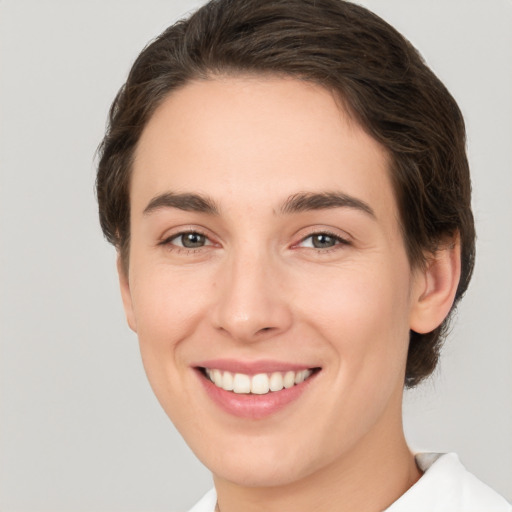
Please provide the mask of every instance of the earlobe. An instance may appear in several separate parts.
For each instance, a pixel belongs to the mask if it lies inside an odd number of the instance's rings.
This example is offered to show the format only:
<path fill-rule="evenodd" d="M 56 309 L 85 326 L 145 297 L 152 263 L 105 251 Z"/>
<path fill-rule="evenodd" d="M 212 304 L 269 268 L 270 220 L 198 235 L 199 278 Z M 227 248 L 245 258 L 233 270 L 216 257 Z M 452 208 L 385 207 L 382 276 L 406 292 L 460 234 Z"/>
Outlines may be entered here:
<path fill-rule="evenodd" d="M 137 332 L 135 317 L 134 313 L 129 281 L 128 276 L 121 259 L 121 255 L 118 255 L 117 260 L 117 268 L 120 288 L 122 300 L 128 325 L 135 332 Z"/>
<path fill-rule="evenodd" d="M 410 329 L 419 333 L 426 333 L 430 332 L 439 326 L 447 316 L 453 304 L 460 277 L 461 260 L 460 255 L 460 238 L 457 234 L 441 246 L 434 254 L 430 255 L 424 269 L 418 270 L 415 279 L 415 296 L 410 319 Z"/>

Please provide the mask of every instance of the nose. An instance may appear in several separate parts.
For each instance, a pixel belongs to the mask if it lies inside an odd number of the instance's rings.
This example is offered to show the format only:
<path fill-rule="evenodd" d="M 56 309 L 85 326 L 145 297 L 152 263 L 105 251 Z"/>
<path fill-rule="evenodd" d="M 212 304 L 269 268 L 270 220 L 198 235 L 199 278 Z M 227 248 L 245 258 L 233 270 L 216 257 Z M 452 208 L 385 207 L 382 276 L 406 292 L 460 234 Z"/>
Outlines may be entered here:
<path fill-rule="evenodd" d="M 222 331 L 237 341 L 246 342 L 253 342 L 267 339 L 282 333 L 289 329 L 292 323 L 292 314 L 289 302 L 286 298 L 286 279 L 278 261 L 272 261 L 271 255 L 261 255 L 248 254 L 240 257 L 234 257 L 225 262 L 217 282 L 219 290 L 216 302 L 213 308 L 213 321 L 216 329 Z"/>

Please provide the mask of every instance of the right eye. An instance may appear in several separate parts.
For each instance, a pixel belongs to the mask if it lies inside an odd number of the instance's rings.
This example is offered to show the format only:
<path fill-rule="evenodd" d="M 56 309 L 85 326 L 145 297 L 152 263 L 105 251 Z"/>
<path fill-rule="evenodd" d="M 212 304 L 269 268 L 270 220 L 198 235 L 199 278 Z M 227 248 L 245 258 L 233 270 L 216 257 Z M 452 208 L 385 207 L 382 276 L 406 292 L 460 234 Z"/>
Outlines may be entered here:
<path fill-rule="evenodd" d="M 189 231 L 187 232 L 183 232 L 173 235 L 162 242 L 162 244 L 167 245 L 175 246 L 178 248 L 191 249 L 195 249 L 214 244 L 203 234 L 195 231 Z"/>

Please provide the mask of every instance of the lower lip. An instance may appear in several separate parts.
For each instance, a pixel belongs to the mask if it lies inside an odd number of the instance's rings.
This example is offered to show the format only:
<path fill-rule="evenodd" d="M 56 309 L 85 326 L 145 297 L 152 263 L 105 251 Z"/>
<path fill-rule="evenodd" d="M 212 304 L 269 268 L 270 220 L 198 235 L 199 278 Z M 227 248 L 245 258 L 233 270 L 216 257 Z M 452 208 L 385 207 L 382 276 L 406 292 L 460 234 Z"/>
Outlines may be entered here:
<path fill-rule="evenodd" d="M 290 388 L 268 393 L 263 395 L 253 394 L 239 394 L 225 390 L 214 385 L 201 371 L 197 370 L 200 380 L 210 398 L 226 412 L 237 417 L 253 419 L 260 419 L 271 415 L 281 410 L 299 398 L 302 394 L 309 386 L 311 382 L 316 376 L 318 372 L 314 372 L 308 379 Z"/>

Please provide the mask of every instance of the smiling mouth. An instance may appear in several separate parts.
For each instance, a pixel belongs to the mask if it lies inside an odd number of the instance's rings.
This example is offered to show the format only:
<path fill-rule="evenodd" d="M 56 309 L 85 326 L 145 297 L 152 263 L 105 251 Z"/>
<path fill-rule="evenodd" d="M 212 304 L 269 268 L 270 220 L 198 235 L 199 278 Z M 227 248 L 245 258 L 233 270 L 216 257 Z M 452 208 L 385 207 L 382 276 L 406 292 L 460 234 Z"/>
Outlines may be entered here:
<path fill-rule="evenodd" d="M 291 388 L 302 383 L 311 377 L 315 373 L 321 368 L 314 368 L 295 371 L 264 373 L 259 373 L 254 375 L 250 375 L 242 373 L 235 373 L 212 368 L 201 368 L 202 374 L 218 388 L 238 394 L 244 394 L 263 395 L 280 391 Z"/>

